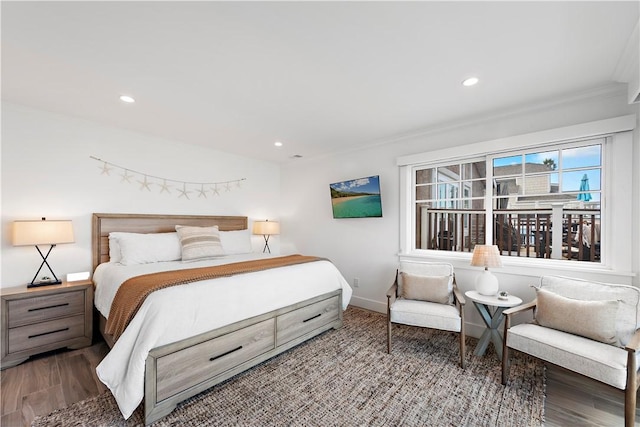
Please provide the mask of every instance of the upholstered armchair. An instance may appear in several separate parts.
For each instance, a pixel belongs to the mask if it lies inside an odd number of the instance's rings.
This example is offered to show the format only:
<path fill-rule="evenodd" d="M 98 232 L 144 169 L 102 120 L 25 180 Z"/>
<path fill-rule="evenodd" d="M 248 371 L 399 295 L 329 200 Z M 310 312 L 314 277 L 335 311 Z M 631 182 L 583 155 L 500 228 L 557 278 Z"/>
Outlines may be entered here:
<path fill-rule="evenodd" d="M 505 311 L 502 371 L 502 383 L 507 384 L 509 372 L 509 348 L 514 349 L 625 391 L 625 426 L 635 426 L 636 394 L 638 386 L 638 368 L 640 341 L 640 289 L 630 286 L 612 284 L 555 276 L 544 276 L 535 288 L 537 297 L 534 301 Z M 534 309 L 534 322 L 512 325 L 513 315 Z"/>
<path fill-rule="evenodd" d="M 465 368 L 465 352 L 464 308 L 465 300 L 463 294 L 458 290 L 452 265 L 447 263 L 435 263 L 402 261 L 397 271 L 395 281 L 387 293 L 387 318 L 388 322 L 387 335 L 387 352 L 391 354 L 392 346 L 392 324 L 401 324 L 449 331 L 458 332 L 460 341 L 460 367 Z"/>

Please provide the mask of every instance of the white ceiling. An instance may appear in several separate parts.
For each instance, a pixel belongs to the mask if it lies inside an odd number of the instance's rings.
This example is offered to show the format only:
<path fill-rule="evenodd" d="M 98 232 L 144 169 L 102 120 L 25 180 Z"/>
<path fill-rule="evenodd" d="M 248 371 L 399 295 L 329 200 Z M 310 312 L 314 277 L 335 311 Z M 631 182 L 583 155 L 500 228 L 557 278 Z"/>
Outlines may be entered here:
<path fill-rule="evenodd" d="M 382 142 L 439 125 L 596 88 L 614 82 L 614 72 L 639 17 L 639 2 L 136 2 L 2 2 L 2 98 L 8 101 L 93 120 L 101 123 L 271 161 L 288 161 L 293 154 L 314 157 Z M 460 81 L 472 75 L 480 77 L 478 86 L 464 88 Z M 128 106 L 117 99 L 123 93 L 132 95 L 138 102 Z M 273 147 L 276 140 L 284 142 L 282 149 Z"/>

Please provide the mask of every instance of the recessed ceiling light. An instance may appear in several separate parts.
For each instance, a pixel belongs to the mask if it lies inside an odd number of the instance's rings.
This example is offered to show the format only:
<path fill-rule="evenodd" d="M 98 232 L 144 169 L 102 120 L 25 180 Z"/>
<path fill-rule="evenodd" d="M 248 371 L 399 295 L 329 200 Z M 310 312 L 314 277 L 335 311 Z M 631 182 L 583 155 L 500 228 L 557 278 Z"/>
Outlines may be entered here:
<path fill-rule="evenodd" d="M 479 82 L 479 79 L 476 77 L 471 77 L 462 81 L 462 85 L 467 87 L 475 85 Z"/>
<path fill-rule="evenodd" d="M 135 101 L 135 99 L 130 96 L 126 95 L 121 95 L 120 98 L 120 100 L 126 103 L 134 103 Z"/>
<path fill-rule="evenodd" d="M 277 147 L 282 147 L 283 145 L 283 143 L 279 141 L 277 141 L 273 144 Z"/>

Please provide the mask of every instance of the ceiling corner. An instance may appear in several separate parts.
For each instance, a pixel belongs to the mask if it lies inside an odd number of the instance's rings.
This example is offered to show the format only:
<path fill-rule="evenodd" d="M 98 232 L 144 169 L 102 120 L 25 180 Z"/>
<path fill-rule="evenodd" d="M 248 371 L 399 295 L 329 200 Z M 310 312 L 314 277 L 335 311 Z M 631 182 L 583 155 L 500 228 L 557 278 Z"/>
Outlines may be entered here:
<path fill-rule="evenodd" d="M 634 28 L 619 59 L 613 75 L 614 80 L 620 82 L 627 83 L 628 97 L 629 104 L 640 102 L 640 18 Z"/>

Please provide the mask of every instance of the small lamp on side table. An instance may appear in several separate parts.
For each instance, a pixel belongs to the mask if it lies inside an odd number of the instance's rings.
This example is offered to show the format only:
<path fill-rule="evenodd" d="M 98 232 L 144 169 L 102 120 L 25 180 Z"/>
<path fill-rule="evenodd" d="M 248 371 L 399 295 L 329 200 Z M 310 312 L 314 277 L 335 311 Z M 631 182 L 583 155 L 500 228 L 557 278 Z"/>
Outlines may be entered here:
<path fill-rule="evenodd" d="M 12 240 L 13 246 L 21 246 L 34 245 L 38 251 L 43 260 L 31 283 L 26 286 L 29 288 L 49 285 L 62 284 L 61 280 L 58 279 L 46 259 L 57 244 L 70 243 L 74 243 L 74 236 L 73 232 L 72 221 L 68 220 L 46 220 L 43 216 L 42 220 L 13 221 Z M 45 278 L 40 282 L 36 282 L 36 279 L 45 263 L 53 276 L 53 279 Z M 51 245 L 45 256 L 37 245 Z"/>
<path fill-rule="evenodd" d="M 473 254 L 471 262 L 471 266 L 477 266 L 484 267 L 484 272 L 477 276 L 475 285 L 476 291 L 483 295 L 496 295 L 499 289 L 498 279 L 488 270 L 489 267 L 494 268 L 502 267 L 501 261 L 498 248 L 496 245 L 476 245 L 474 248 Z"/>
<path fill-rule="evenodd" d="M 263 235 L 265 241 L 265 245 L 263 249 L 263 253 L 267 251 L 271 253 L 268 243 L 269 237 L 272 235 L 276 235 L 280 234 L 280 227 L 278 221 L 272 221 L 267 220 L 263 221 L 255 221 L 253 224 L 253 235 Z"/>

